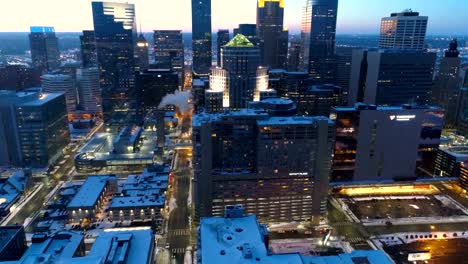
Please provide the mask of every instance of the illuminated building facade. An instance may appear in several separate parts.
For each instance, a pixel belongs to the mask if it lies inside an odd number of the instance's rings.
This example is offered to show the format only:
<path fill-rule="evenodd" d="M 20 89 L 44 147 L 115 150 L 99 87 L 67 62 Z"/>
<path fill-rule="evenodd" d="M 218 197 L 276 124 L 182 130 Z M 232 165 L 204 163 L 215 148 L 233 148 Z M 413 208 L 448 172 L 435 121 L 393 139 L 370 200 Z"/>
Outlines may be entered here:
<path fill-rule="evenodd" d="M 404 180 L 417 178 L 418 167 L 423 167 L 427 170 L 432 163 L 440 141 L 440 137 L 443 126 L 444 112 L 440 108 L 427 106 L 421 107 L 402 106 L 398 107 L 378 107 L 371 105 L 358 104 L 354 107 L 335 107 L 329 117 L 336 122 L 336 133 L 331 181 L 336 182 Z"/>
<path fill-rule="evenodd" d="M 392 13 L 390 17 L 386 17 L 382 18 L 381 22 L 380 37 L 379 48 L 388 49 L 412 49 L 421 50 L 425 48 L 425 38 L 428 20 L 428 16 L 419 16 L 419 12 L 414 12 L 410 10 L 405 10 L 399 13 Z"/>
<path fill-rule="evenodd" d="M 214 93 L 223 94 L 223 108 L 237 109 L 246 108 L 249 101 L 259 101 L 261 91 L 268 90 L 268 73 L 266 68 L 261 66 L 260 59 L 260 50 L 251 43 L 245 36 L 238 34 L 227 44 L 221 48 L 221 67 L 212 68 L 212 73 L 210 77 L 210 90 L 204 94 L 210 93 L 210 97 Z M 205 95 L 205 103 L 207 102 Z M 218 94 L 216 97 L 219 98 Z"/>
<path fill-rule="evenodd" d="M 272 68 L 286 68 L 288 47 L 288 30 L 283 27 L 285 0 L 257 0 L 257 26 L 256 31 L 259 42 L 259 46 L 261 51 L 261 61 L 262 65 Z"/>
<path fill-rule="evenodd" d="M 77 90 L 76 83 L 74 79 L 71 75 L 65 74 L 46 74 L 41 77 L 42 87 L 42 92 L 47 93 L 62 93 L 65 95 L 67 110 L 68 115 L 72 115 L 76 110 L 78 102 L 78 95 Z"/>
<path fill-rule="evenodd" d="M 42 72 L 47 72 L 59 68 L 60 64 L 59 60 L 60 54 L 58 44 L 58 40 L 55 33 L 55 29 L 51 27 L 32 26 L 30 29 L 29 40 L 31 52 L 31 56 L 33 67 L 37 68 Z"/>
<path fill-rule="evenodd" d="M 211 14 L 211 0 L 191 0 L 192 6 L 191 5 L 192 14 L 192 38 L 193 60 L 193 70 L 195 74 L 200 75 L 207 75 L 209 72 L 212 65 L 212 37 Z"/>
<path fill-rule="evenodd" d="M 102 118 L 102 104 L 100 83 L 99 74 L 99 69 L 96 67 L 89 68 L 82 68 L 78 69 L 77 73 L 77 77 L 79 100 L 79 110 L 85 114 L 90 114 L 88 115 Z"/>
<path fill-rule="evenodd" d="M 143 72 L 149 68 L 149 58 L 148 49 L 149 45 L 141 32 L 136 42 L 135 61 L 135 70 L 139 72 Z"/>
<path fill-rule="evenodd" d="M 335 45 L 337 16 L 338 0 L 307 0 L 306 6 L 303 11 L 301 34 L 303 51 L 301 60 L 303 64 L 301 67 L 303 71 L 309 72 L 312 77 L 318 80 L 322 80 L 327 81 L 333 79 L 334 75 L 334 63 Z"/>
<path fill-rule="evenodd" d="M 257 109 L 243 109 L 235 111 L 220 114 L 200 114 L 193 117 L 193 139 L 194 151 L 193 155 L 194 173 L 194 199 L 196 206 L 195 213 L 196 217 L 215 216 L 222 216 L 226 205 L 244 204 L 248 213 L 255 214 L 264 221 L 276 222 L 307 220 L 318 221 L 320 216 L 326 209 L 326 198 L 328 187 L 328 179 L 334 130 L 333 123 L 326 117 L 270 116 L 264 111 Z"/>
<path fill-rule="evenodd" d="M 135 108 L 134 94 L 132 93 L 135 87 L 134 72 L 135 66 L 134 49 L 136 41 L 135 7 L 133 4 L 109 2 L 92 2 L 92 6 L 94 29 L 98 62 L 101 74 L 101 83 L 104 118 L 105 122 L 114 123 L 125 122 L 132 118 L 133 112 Z"/>

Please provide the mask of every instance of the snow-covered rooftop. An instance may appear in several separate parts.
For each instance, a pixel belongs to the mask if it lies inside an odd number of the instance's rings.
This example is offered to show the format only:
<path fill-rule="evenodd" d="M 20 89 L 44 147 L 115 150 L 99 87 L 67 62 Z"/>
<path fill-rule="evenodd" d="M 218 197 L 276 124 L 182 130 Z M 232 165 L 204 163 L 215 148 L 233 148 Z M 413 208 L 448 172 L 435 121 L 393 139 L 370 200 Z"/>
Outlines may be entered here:
<path fill-rule="evenodd" d="M 87 178 L 87 179 L 81 187 L 77 194 L 73 198 L 70 202 L 67 207 L 70 208 L 75 208 L 94 207 L 99 198 L 107 185 L 109 180 L 112 176 L 91 176 Z"/>

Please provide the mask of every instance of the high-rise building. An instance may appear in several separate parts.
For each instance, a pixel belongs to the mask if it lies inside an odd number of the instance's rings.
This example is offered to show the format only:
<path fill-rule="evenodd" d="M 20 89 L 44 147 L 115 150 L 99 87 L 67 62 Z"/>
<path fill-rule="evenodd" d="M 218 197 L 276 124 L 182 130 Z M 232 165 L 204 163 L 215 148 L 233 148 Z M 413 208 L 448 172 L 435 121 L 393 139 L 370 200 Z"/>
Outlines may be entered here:
<path fill-rule="evenodd" d="M 97 57 L 96 44 L 95 35 L 93 30 L 83 30 L 83 32 L 81 36 L 80 37 L 80 46 L 81 56 L 82 66 L 85 67 L 96 67 L 98 66 Z"/>
<path fill-rule="evenodd" d="M 395 48 L 402 49 L 414 49 L 421 50 L 425 48 L 425 38 L 428 20 L 428 16 L 419 16 L 419 13 L 411 10 L 405 10 L 399 13 L 392 13 L 390 17 L 383 17 L 381 23 L 380 40 L 379 47 L 385 49 L 391 49 Z"/>
<path fill-rule="evenodd" d="M 96 66 L 91 68 L 82 68 L 78 69 L 77 73 L 77 77 L 79 100 L 79 109 L 85 113 L 94 116 L 102 118 L 102 107 L 101 92 L 99 74 L 99 70 Z"/>
<path fill-rule="evenodd" d="M 430 94 L 432 89 L 434 66 L 436 58 L 436 54 L 415 50 L 410 50 L 391 49 L 387 50 L 358 50 L 353 54 L 350 87 L 348 97 L 348 105 L 352 105 L 358 102 L 363 102 L 367 104 L 386 105 L 417 104 L 422 105 L 428 104 L 430 100 Z"/>
<path fill-rule="evenodd" d="M 212 38 L 211 15 L 211 0 L 191 0 L 192 6 L 191 5 L 192 14 L 192 38 L 193 60 L 193 71 L 198 75 L 207 75 L 209 72 L 212 65 Z"/>
<path fill-rule="evenodd" d="M 137 40 L 136 44 L 135 57 L 135 70 L 139 72 L 142 72 L 146 71 L 149 67 L 149 53 L 148 49 L 149 45 L 144 36 L 141 32 Z"/>
<path fill-rule="evenodd" d="M 336 49 L 335 61 L 336 69 L 335 79 L 334 83 L 342 88 L 343 100 L 343 104 L 347 104 L 348 93 L 349 89 L 349 85 L 351 77 L 352 57 L 353 50 L 359 49 L 355 47 L 339 46 Z"/>
<path fill-rule="evenodd" d="M 210 78 L 210 90 L 206 92 L 212 97 L 223 98 L 223 107 L 234 109 L 246 108 L 249 101 L 258 101 L 260 98 L 260 91 L 268 90 L 268 76 L 266 67 L 260 67 L 260 52 L 259 48 L 254 46 L 245 36 L 238 34 L 227 44 L 221 48 L 221 67 L 213 68 Z M 205 103 L 210 101 L 205 97 Z M 213 93 L 217 93 L 216 97 Z"/>
<path fill-rule="evenodd" d="M 194 115 L 193 123 L 194 198 L 196 218 L 210 216 L 223 216 L 225 206 L 244 204 L 248 213 L 255 214 L 264 221 L 282 222 L 296 220 L 312 220 L 317 223 L 320 215 L 326 211 L 326 199 L 334 129 L 332 121 L 325 117 L 269 116 L 266 112 L 256 109 L 244 109 L 223 113 Z"/>
<path fill-rule="evenodd" d="M 220 66 L 221 64 L 221 47 L 225 45 L 229 42 L 230 39 L 230 35 L 229 30 L 225 29 L 220 29 L 222 30 L 218 30 L 217 35 L 217 65 Z"/>
<path fill-rule="evenodd" d="M 443 126 L 444 114 L 440 108 L 431 106 L 417 107 L 406 106 L 378 107 L 374 105 L 358 104 L 354 107 L 335 107 L 330 115 L 330 119 L 335 120 L 336 132 L 331 179 L 334 182 L 367 181 L 406 180 L 416 178 L 417 168 L 429 164 L 433 164 L 436 152 L 440 142 L 440 138 Z"/>
<path fill-rule="evenodd" d="M 135 7 L 133 4 L 108 2 L 92 2 L 94 28 L 99 67 L 100 66 L 102 95 L 104 117 L 105 121 L 118 122 L 117 120 L 113 120 L 112 116 L 117 112 L 120 114 L 129 113 L 130 119 L 135 106 L 134 96 L 132 93 L 134 89 L 134 71 L 135 67 L 134 52 L 134 48 L 136 40 Z"/>
<path fill-rule="evenodd" d="M 457 120 L 457 109 L 458 97 L 460 93 L 461 84 L 460 73 L 461 58 L 459 58 L 459 52 L 457 48 L 457 41 L 455 40 L 450 43 L 449 49 L 445 52 L 445 56 L 441 59 L 438 74 L 437 74 L 432 92 L 432 97 L 433 103 L 442 107 L 446 112 L 446 125 L 450 127 L 454 127 Z"/>
<path fill-rule="evenodd" d="M 41 79 L 42 83 L 41 88 L 42 86 L 42 92 L 47 93 L 62 93 L 65 95 L 67 112 L 70 115 L 76 111 L 79 100 L 77 91 L 76 82 L 73 77 L 67 74 L 59 74 L 61 73 L 53 74 L 48 74 L 42 75 Z"/>
<path fill-rule="evenodd" d="M 31 26 L 30 29 L 29 39 L 31 51 L 31 55 L 32 61 L 33 66 L 43 72 L 50 71 L 57 69 L 60 65 L 59 59 L 60 55 L 58 44 L 58 40 L 55 34 L 55 30 L 53 27 Z"/>
<path fill-rule="evenodd" d="M 462 135 L 466 137 L 468 137 L 468 87 L 465 87 L 461 89 L 458 97 L 457 110 L 457 125 L 456 123 L 457 132 Z"/>
<path fill-rule="evenodd" d="M 258 47 L 259 43 L 257 36 L 257 25 L 255 24 L 239 24 L 238 27 L 233 30 L 233 35 L 236 36 L 237 34 L 241 34 L 248 38 L 250 42 L 251 42 Z"/>
<path fill-rule="evenodd" d="M 342 88 L 338 86 L 330 84 L 324 84 L 322 85 L 317 85 L 309 86 L 305 88 L 301 89 L 297 92 L 293 92 L 289 93 L 289 98 L 296 103 L 298 112 L 300 115 L 315 116 L 326 116 L 328 117 L 332 108 L 333 107 L 342 105 Z"/>
<path fill-rule="evenodd" d="M 137 75 L 138 102 L 139 108 L 139 115 L 142 116 L 146 113 L 151 110 L 157 110 L 160 103 L 164 96 L 168 94 L 173 93 L 178 89 L 179 82 L 178 78 L 178 74 L 168 69 L 150 69 L 146 71 Z"/>
<path fill-rule="evenodd" d="M 286 68 L 288 45 L 288 30 L 283 27 L 284 17 L 284 12 L 285 0 L 257 0 L 257 35 L 261 52 L 262 64 L 271 68 Z"/>
<path fill-rule="evenodd" d="M 179 77 L 180 87 L 181 88 L 185 78 L 184 71 L 184 47 L 182 31 L 178 30 L 154 30 L 154 40 L 155 68 L 158 69 L 169 69 L 177 73 Z"/>
<path fill-rule="evenodd" d="M 41 71 L 36 68 L 29 67 L 22 65 L 5 65 L 0 67 L 0 90 L 7 90 L 20 91 L 24 89 L 29 88 L 40 86 L 40 79 Z"/>
<path fill-rule="evenodd" d="M 302 69 L 310 73 L 310 75 L 316 79 L 328 81 L 334 78 L 334 60 L 335 48 L 336 26 L 337 16 L 338 0 L 307 0 L 307 4 L 303 11 L 301 35 L 303 51 L 302 52 Z"/>
<path fill-rule="evenodd" d="M 287 70 L 292 72 L 296 72 L 300 70 L 300 65 L 302 45 L 302 41 L 299 39 L 295 39 L 291 40 L 290 45 L 288 49 L 288 55 Z"/>
<path fill-rule="evenodd" d="M 27 250 L 26 239 L 23 225 L 15 226 L 4 226 L 0 227 L 0 238 L 1 236 L 0 245 L 0 262 L 8 262 L 10 261 L 14 263 L 22 257 L 23 253 Z"/>

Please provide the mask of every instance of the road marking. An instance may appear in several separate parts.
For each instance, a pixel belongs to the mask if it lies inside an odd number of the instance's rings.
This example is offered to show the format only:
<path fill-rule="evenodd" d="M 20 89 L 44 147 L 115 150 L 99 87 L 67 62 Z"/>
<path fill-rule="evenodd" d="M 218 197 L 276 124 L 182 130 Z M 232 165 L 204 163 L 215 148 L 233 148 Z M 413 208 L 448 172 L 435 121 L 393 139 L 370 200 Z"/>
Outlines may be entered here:
<path fill-rule="evenodd" d="M 188 235 L 190 234 L 190 230 L 188 229 L 177 229 L 169 231 L 169 235 L 174 236 L 183 236 Z"/>
<path fill-rule="evenodd" d="M 172 248 L 171 251 L 172 254 L 181 254 L 185 253 L 185 248 Z"/>

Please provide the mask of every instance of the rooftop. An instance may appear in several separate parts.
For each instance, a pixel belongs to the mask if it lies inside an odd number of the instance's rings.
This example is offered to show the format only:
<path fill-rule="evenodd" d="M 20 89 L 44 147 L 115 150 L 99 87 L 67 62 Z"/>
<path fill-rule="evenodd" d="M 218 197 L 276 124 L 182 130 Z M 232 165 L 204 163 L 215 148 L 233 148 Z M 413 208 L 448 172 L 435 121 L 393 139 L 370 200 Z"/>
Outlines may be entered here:
<path fill-rule="evenodd" d="M 4 247 L 8 245 L 12 239 L 16 237 L 18 233 L 24 230 L 22 225 L 18 226 L 4 226 L 0 227 L 0 251 L 1 253 L 4 249 Z"/>
<path fill-rule="evenodd" d="M 94 207 L 99 198 L 107 185 L 112 176 L 91 176 L 87 178 L 87 179 L 81 187 L 77 194 L 73 198 L 70 202 L 67 207 L 70 208 L 77 208 Z"/>
<path fill-rule="evenodd" d="M 325 117 L 320 117 L 298 116 L 293 116 L 291 117 L 271 117 L 267 119 L 258 120 L 257 123 L 259 126 L 274 125 L 311 125 L 318 121 L 323 120 L 325 120 L 331 123 L 332 121 L 329 119 Z"/>
<path fill-rule="evenodd" d="M 250 42 L 248 38 L 241 34 L 237 34 L 234 38 L 229 41 L 225 46 L 228 47 L 234 47 L 238 48 L 247 47 L 254 47 L 254 45 Z"/>
<path fill-rule="evenodd" d="M 16 106 L 22 107 L 35 106 L 41 106 L 54 100 L 64 95 L 60 93 L 41 93 L 39 97 L 33 100 L 21 103 Z"/>
<path fill-rule="evenodd" d="M 227 111 L 223 113 L 203 113 L 197 114 L 193 116 L 193 126 L 200 126 L 204 123 L 208 123 L 222 120 L 223 118 L 238 117 L 255 117 L 268 118 L 268 114 L 262 110 L 254 109 L 244 109 L 246 108 L 235 111 Z"/>

